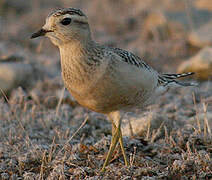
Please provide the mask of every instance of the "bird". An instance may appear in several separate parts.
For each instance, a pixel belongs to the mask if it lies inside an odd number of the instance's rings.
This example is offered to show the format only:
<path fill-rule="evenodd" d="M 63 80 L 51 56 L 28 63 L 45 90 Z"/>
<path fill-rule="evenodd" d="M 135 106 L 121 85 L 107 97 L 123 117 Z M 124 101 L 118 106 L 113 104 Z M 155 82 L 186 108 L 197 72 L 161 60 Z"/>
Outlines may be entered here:
<path fill-rule="evenodd" d="M 159 95 L 173 87 L 193 86 L 195 83 L 187 82 L 182 82 L 177 79 L 195 74 L 192 72 L 177 74 L 163 74 L 158 72 L 145 62 L 138 56 L 128 51 L 118 48 L 101 45 L 93 40 L 87 16 L 79 9 L 71 7 L 69 8 L 60 8 L 53 11 L 47 16 L 44 26 L 38 31 L 31 35 L 32 39 L 41 36 L 45 36 L 50 38 L 51 42 L 59 48 L 62 74 L 63 81 L 65 86 L 78 103 L 84 107 L 96 112 L 106 115 L 112 124 L 112 137 L 108 153 L 103 165 L 101 172 L 105 172 L 106 168 L 110 161 L 116 146 L 119 142 L 123 156 L 125 165 L 129 166 L 128 158 L 127 158 L 124 147 L 121 129 L 122 117 L 121 112 L 127 112 L 137 108 L 142 108 L 146 106 Z"/>

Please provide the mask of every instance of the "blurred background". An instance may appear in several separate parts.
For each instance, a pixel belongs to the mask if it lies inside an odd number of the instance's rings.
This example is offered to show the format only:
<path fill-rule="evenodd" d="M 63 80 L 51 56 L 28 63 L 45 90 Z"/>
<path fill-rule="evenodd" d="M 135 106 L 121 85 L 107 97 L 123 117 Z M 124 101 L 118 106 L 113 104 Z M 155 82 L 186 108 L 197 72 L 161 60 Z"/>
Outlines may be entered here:
<path fill-rule="evenodd" d="M 128 121 L 123 125 L 124 135 L 132 136 L 132 132 L 152 143 L 156 143 L 153 149 L 143 142 L 124 140 L 128 156 L 135 154 L 137 162 L 134 168 L 120 173 L 138 174 L 144 172 L 148 175 L 158 177 L 161 171 L 170 179 L 174 179 L 179 171 L 179 178 L 183 174 L 196 172 L 197 176 L 203 172 L 202 178 L 211 177 L 211 160 L 206 159 L 211 156 L 211 152 L 212 98 L 212 0 L 206 0 L 67 0 L 0 0 L 0 133 L 0 179 L 23 177 L 35 177 L 35 179 L 51 177 L 85 177 L 85 171 L 89 177 L 96 175 L 103 162 L 103 158 L 96 159 L 97 153 L 101 158 L 107 150 L 106 144 L 110 141 L 110 125 L 103 116 L 80 107 L 67 91 L 63 92 L 63 83 L 61 78 L 60 57 L 58 49 L 46 38 L 30 39 L 31 34 L 38 30 L 44 25 L 46 16 L 53 10 L 60 7 L 72 7 L 79 8 L 88 16 L 93 38 L 98 42 L 104 45 L 119 47 L 133 52 L 160 72 L 173 73 L 179 73 L 191 71 L 197 74 L 190 78 L 199 82 L 199 86 L 195 88 L 174 89 L 162 97 L 162 101 L 156 104 L 155 109 L 135 117 L 130 127 Z M 137 152 L 146 153 L 141 150 L 145 146 L 153 161 L 145 159 L 148 168 L 154 167 L 151 171 L 147 170 L 136 171 L 141 167 L 145 169 L 144 154 L 138 156 Z M 89 117 L 86 124 L 74 138 L 72 136 L 87 116 Z M 112 178 L 121 170 L 116 166 L 117 162 L 115 159 L 111 169 L 117 172 L 107 175 Z M 63 158 L 68 165 L 70 159 L 74 160 L 67 171 L 62 161 L 57 160 Z M 68 146 L 64 154 L 57 150 Z M 202 157 L 203 151 L 206 158 L 200 158 L 198 162 L 191 159 Z M 191 160 L 195 168 L 188 163 L 185 157 Z M 65 143 L 71 137 L 70 147 Z M 88 156 L 95 160 L 88 163 Z M 134 152 L 133 146 L 141 149 Z M 74 159 L 75 154 L 77 158 L 87 156 L 83 159 Z M 96 144 L 95 148 L 86 146 Z M 182 156 L 177 152 L 185 152 Z M 158 166 L 161 170 L 153 170 Z M 171 176 L 166 174 L 170 170 Z M 46 155 L 47 151 L 51 156 Z"/>
<path fill-rule="evenodd" d="M 104 45 L 115 46 L 131 51 L 143 58 L 148 63 L 160 71 L 171 72 L 178 72 L 193 71 L 197 72 L 197 79 L 206 80 L 211 77 L 211 70 L 208 70 L 206 66 L 210 69 L 211 65 L 211 55 L 209 60 L 204 59 L 201 54 L 195 62 L 195 67 L 191 67 L 194 63 L 189 63 L 188 60 L 206 47 L 212 45 L 212 3 L 208 0 L 148 0 L 144 1 L 132 0 L 119 0 L 115 1 L 109 0 L 104 0 L 100 1 L 96 0 L 85 1 L 79 0 L 72 0 L 68 1 L 62 0 L 29 1 L 21 0 L 12 1 L 8 0 L 0 0 L 0 36 L 1 40 L 0 49 L 0 57 L 5 60 L 11 56 L 17 60 L 23 59 L 37 65 L 43 66 L 37 70 L 43 69 L 53 76 L 57 75 L 60 71 L 59 66 L 59 53 L 56 47 L 51 44 L 49 40 L 44 39 L 30 40 L 30 35 L 41 27 L 45 22 L 46 16 L 54 9 L 60 7 L 77 7 L 87 14 L 93 34 L 93 38 Z M 207 48 L 207 53 L 212 54 L 211 49 Z M 204 62 L 199 62 L 199 58 L 203 58 Z M 204 67 L 198 64 L 204 63 Z M 16 81 L 22 81 L 21 78 Z M 200 70 L 203 74 L 199 74 Z"/>

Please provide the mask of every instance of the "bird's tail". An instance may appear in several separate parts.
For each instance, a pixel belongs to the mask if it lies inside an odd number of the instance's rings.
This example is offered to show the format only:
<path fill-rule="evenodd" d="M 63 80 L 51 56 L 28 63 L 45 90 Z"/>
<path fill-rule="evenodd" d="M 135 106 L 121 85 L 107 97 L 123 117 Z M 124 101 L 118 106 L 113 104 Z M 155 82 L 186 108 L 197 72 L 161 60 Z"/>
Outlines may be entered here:
<path fill-rule="evenodd" d="M 161 86 L 197 86 L 197 84 L 193 82 L 181 82 L 176 80 L 176 79 L 189 76 L 194 74 L 194 72 L 187 72 L 189 73 L 175 74 L 163 74 L 159 75 L 158 80 L 158 85 Z"/>

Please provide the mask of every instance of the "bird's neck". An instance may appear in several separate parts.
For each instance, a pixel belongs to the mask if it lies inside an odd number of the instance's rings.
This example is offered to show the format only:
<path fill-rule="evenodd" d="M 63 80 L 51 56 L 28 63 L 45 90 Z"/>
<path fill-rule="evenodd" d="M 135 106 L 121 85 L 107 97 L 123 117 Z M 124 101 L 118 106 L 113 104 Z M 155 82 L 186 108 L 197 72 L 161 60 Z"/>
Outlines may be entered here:
<path fill-rule="evenodd" d="M 74 39 L 74 40 L 59 47 L 60 51 L 61 59 L 61 65 L 67 66 L 76 65 L 86 65 L 87 61 L 89 61 L 88 55 L 89 57 L 89 52 L 93 50 L 91 49 L 95 46 L 95 42 L 90 39 L 80 40 Z"/>
<path fill-rule="evenodd" d="M 87 42 L 86 41 L 82 42 L 82 41 L 77 40 L 66 44 L 60 47 L 61 63 L 62 72 L 64 81 L 66 83 L 74 88 L 74 86 L 80 86 L 84 84 L 89 81 L 91 74 L 92 76 L 91 69 L 95 69 L 95 62 L 93 62 L 93 59 L 91 54 L 93 54 L 92 51 L 93 47 L 95 50 L 95 42 L 91 41 Z M 92 68 L 90 67 L 93 66 Z"/>

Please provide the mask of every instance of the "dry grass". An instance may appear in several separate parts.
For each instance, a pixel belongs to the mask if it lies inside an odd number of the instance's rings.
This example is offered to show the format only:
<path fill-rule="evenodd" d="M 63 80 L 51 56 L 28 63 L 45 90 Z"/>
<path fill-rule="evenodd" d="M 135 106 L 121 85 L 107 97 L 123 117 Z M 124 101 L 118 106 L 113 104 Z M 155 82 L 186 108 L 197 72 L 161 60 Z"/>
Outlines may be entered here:
<path fill-rule="evenodd" d="M 200 179 L 208 179 L 212 177 L 212 163 L 211 158 L 212 148 L 211 131 L 210 129 L 212 121 L 211 116 L 211 103 L 206 100 L 211 99 L 212 94 L 207 92 L 207 86 L 212 87 L 211 82 L 200 84 L 201 90 L 196 89 L 192 96 L 189 89 L 177 91 L 172 91 L 164 97 L 165 102 L 159 104 L 158 111 L 164 118 L 167 114 L 170 121 L 179 122 L 170 128 L 168 128 L 162 124 L 157 130 L 152 130 L 150 125 L 149 129 L 144 136 L 145 140 L 138 138 L 129 139 L 129 137 L 124 137 L 124 143 L 130 162 L 130 167 L 124 167 L 121 152 L 118 148 L 104 176 L 99 173 L 110 144 L 110 123 L 96 113 L 89 112 L 78 106 L 73 108 L 63 103 L 62 102 L 58 116 L 56 116 L 56 109 L 49 109 L 44 106 L 36 104 L 21 88 L 15 91 L 11 99 L 9 105 L 5 100 L 1 100 L 0 124 L 1 128 L 0 135 L 0 170 L 1 176 L 30 178 L 41 179 L 82 179 L 91 177 L 96 178 L 135 178 L 139 179 L 144 177 L 178 179 L 185 177 Z M 202 99 L 197 99 L 199 95 Z M 194 96 L 196 100 L 193 102 Z"/>

